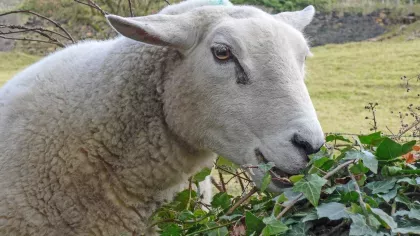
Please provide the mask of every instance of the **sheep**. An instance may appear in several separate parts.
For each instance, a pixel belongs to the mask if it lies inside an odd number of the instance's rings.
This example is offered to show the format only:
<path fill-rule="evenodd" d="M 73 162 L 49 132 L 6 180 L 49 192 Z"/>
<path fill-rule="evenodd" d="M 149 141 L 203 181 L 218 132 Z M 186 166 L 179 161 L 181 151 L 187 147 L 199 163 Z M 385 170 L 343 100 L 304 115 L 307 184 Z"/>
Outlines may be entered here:
<path fill-rule="evenodd" d="M 201 0 L 191 0 L 167 9 L 156 15 L 130 18 L 108 15 L 107 21 L 121 36 L 106 41 L 88 41 L 70 46 L 39 61 L 14 77 L 0 91 L 0 235 L 120 235 L 126 233 L 137 235 L 154 233 L 147 231 L 150 216 L 156 209 L 175 195 L 191 174 L 212 163 L 218 153 L 239 165 L 274 162 L 274 172 L 283 176 L 297 173 L 308 164 L 308 154 L 314 153 L 324 143 L 324 136 L 304 81 L 304 62 L 310 51 L 302 31 L 314 16 L 314 8 L 310 6 L 301 11 L 280 13 L 273 16 L 251 6 L 233 6 L 226 1 L 210 0 L 207 5 Z M 269 191 L 281 192 L 287 183 L 274 181 L 268 186 Z M 253 181 L 261 187 L 262 171 L 254 170 Z"/>

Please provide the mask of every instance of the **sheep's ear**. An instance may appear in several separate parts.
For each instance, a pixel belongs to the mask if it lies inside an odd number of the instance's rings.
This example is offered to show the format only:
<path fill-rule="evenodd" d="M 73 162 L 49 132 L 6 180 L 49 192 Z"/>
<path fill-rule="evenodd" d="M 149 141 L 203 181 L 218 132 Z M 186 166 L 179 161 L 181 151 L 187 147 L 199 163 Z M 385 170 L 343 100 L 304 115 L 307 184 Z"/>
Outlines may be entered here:
<path fill-rule="evenodd" d="M 149 44 L 161 46 L 169 46 L 182 49 L 186 49 L 194 43 L 194 28 L 192 22 L 185 13 L 180 15 L 153 15 L 141 17 L 136 17 L 130 18 L 113 15 L 108 15 L 107 20 L 114 29 L 122 35 L 135 40 Z"/>
<path fill-rule="evenodd" d="M 311 5 L 300 11 L 290 12 L 283 12 L 276 15 L 274 17 L 288 24 L 289 24 L 298 30 L 301 31 L 311 22 L 315 13 L 315 8 Z"/>

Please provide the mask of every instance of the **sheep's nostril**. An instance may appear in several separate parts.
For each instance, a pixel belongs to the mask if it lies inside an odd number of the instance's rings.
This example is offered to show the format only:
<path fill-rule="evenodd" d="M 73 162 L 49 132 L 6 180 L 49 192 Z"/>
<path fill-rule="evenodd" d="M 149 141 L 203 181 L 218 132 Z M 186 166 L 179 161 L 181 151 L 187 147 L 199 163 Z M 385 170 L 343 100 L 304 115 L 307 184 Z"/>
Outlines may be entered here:
<path fill-rule="evenodd" d="M 316 153 L 319 151 L 323 144 L 319 146 L 315 146 L 309 142 L 304 139 L 303 137 L 298 134 L 294 134 L 294 135 L 291 141 L 297 147 L 303 149 L 306 154 L 309 155 L 315 153 Z"/>

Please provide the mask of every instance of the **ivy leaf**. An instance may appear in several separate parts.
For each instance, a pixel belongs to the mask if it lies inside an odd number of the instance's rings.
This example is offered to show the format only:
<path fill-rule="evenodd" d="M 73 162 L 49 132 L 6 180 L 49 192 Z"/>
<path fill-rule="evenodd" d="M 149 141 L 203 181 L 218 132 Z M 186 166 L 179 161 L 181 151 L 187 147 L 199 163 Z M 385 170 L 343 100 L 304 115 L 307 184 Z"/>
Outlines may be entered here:
<path fill-rule="evenodd" d="M 412 207 L 409 212 L 408 217 L 414 219 L 420 220 L 420 209 L 416 208 L 417 207 Z"/>
<path fill-rule="evenodd" d="M 415 227 L 399 228 L 396 229 L 392 231 L 393 233 L 406 234 L 418 234 L 416 235 L 420 234 L 420 226 L 415 226 Z"/>
<path fill-rule="evenodd" d="M 294 176 L 290 176 L 289 179 L 292 183 L 295 183 L 301 180 L 304 176 L 305 175 L 292 175 Z"/>
<path fill-rule="evenodd" d="M 281 211 L 282 207 L 280 204 L 288 200 L 284 193 L 280 195 L 273 199 L 275 202 L 274 208 L 273 209 L 273 213 L 274 215 L 278 215 Z"/>
<path fill-rule="evenodd" d="M 246 235 L 252 235 L 255 231 L 255 235 L 259 235 L 265 226 L 265 225 L 262 220 L 257 217 L 253 214 L 247 210 L 245 218 L 245 223 L 247 227 L 246 230 Z"/>
<path fill-rule="evenodd" d="M 164 236 L 177 236 L 182 234 L 182 230 L 178 225 L 174 224 L 169 224 L 169 225 L 162 229 L 161 235 Z"/>
<path fill-rule="evenodd" d="M 199 182 L 204 181 L 207 176 L 210 175 L 211 171 L 211 169 L 207 168 L 202 169 L 200 172 L 199 172 L 194 175 L 192 179 L 193 182 Z"/>
<path fill-rule="evenodd" d="M 211 204 L 213 208 L 217 208 L 219 207 L 223 209 L 224 209 L 228 208 L 231 204 L 231 199 L 230 201 L 231 196 L 224 192 L 219 192 L 221 193 L 217 193 L 213 198 Z"/>
<path fill-rule="evenodd" d="M 295 224 L 291 226 L 290 230 L 286 233 L 286 236 L 306 236 L 306 228 L 305 223 L 300 222 L 300 223 Z"/>
<path fill-rule="evenodd" d="M 352 142 L 348 139 L 343 137 L 344 136 L 332 134 L 327 136 L 326 135 L 326 139 L 325 137 L 326 142 L 329 142 L 333 141 L 338 140 L 350 143 Z"/>
<path fill-rule="evenodd" d="M 365 217 L 359 214 L 351 214 L 350 217 L 352 219 L 352 223 L 350 227 L 350 234 L 348 235 L 353 235 L 357 236 L 362 235 L 376 235 L 376 231 L 369 226 L 367 225 Z"/>
<path fill-rule="evenodd" d="M 309 201 L 315 206 L 317 207 L 321 192 L 321 188 L 328 182 L 323 178 L 322 178 L 315 174 L 312 174 L 308 176 L 308 177 L 301 180 L 294 184 L 293 191 L 298 192 L 302 192 Z"/>
<path fill-rule="evenodd" d="M 364 166 L 365 166 L 371 170 L 372 172 L 376 174 L 377 173 L 378 165 L 378 161 L 375 156 L 371 153 L 367 151 L 359 151 L 351 150 L 346 153 L 344 159 L 348 160 L 357 159 L 361 159 L 363 162 Z"/>
<path fill-rule="evenodd" d="M 367 135 L 359 135 L 358 137 L 361 143 L 364 144 L 376 146 L 382 141 L 383 137 L 381 136 L 381 132 L 377 132 Z"/>
<path fill-rule="evenodd" d="M 239 218 L 243 216 L 240 214 L 233 214 L 231 215 L 224 215 L 219 218 L 219 219 L 224 220 L 231 221 Z"/>
<path fill-rule="evenodd" d="M 398 183 L 405 182 L 411 185 L 417 185 L 417 181 L 415 179 L 411 179 L 411 178 L 406 177 L 401 179 L 400 179 L 396 182 Z"/>
<path fill-rule="evenodd" d="M 189 201 L 197 197 L 197 193 L 194 191 L 192 189 L 190 194 L 190 190 L 187 189 L 181 192 L 175 197 L 174 202 L 176 202 L 178 203 L 176 207 L 174 208 L 179 211 L 180 211 L 187 208 L 188 204 Z M 191 199 L 190 197 L 191 195 Z"/>
<path fill-rule="evenodd" d="M 270 170 L 272 170 L 270 169 L 276 165 L 272 162 L 267 162 L 269 163 L 264 163 L 258 164 L 258 168 L 265 173 L 266 172 L 268 172 Z"/>
<path fill-rule="evenodd" d="M 285 224 L 278 220 L 273 216 L 269 216 L 271 217 L 264 218 L 263 221 L 266 225 L 263 230 L 262 232 L 263 236 L 267 236 L 280 234 L 285 233 L 288 229 L 288 228 Z"/>
<path fill-rule="evenodd" d="M 317 214 L 320 218 L 325 217 L 329 218 L 331 220 L 337 220 L 343 218 L 347 218 L 349 217 L 345 205 L 344 205 L 340 203 L 333 202 L 329 203 L 322 204 L 318 207 L 316 208 L 317 210 Z"/>
<path fill-rule="evenodd" d="M 193 213 L 192 212 L 187 210 L 183 210 L 183 211 L 179 213 L 178 218 L 179 220 L 184 221 L 189 219 L 193 219 L 195 217 Z"/>
<path fill-rule="evenodd" d="M 263 178 L 260 191 L 262 192 L 265 191 L 268 186 L 271 182 L 271 176 L 269 172 L 270 171 L 267 171 Z"/>
<path fill-rule="evenodd" d="M 410 142 L 405 144 L 404 149 L 403 146 L 397 143 L 391 139 L 389 138 L 384 138 L 382 142 L 379 145 L 376 151 L 376 156 L 377 156 L 379 160 L 390 160 L 398 157 L 406 153 L 407 149 L 410 148 L 410 152 L 412 147 L 415 143 Z"/>
<path fill-rule="evenodd" d="M 373 191 L 372 192 L 373 194 L 382 193 L 387 193 L 395 186 L 396 180 L 397 179 L 391 179 L 393 180 L 377 181 L 368 183 L 366 186 L 368 188 Z"/>
<path fill-rule="evenodd" d="M 402 155 L 403 155 L 412 151 L 414 146 L 416 143 L 416 141 L 414 140 L 411 141 L 406 143 L 402 145 Z"/>
<path fill-rule="evenodd" d="M 218 228 L 208 231 L 208 236 L 225 236 L 229 234 L 228 229 L 225 227 L 222 227 Z M 209 222 L 206 226 L 207 228 L 211 228 L 219 226 L 220 225 L 214 222 Z"/>
<path fill-rule="evenodd" d="M 380 221 L 385 227 L 389 229 L 393 229 L 397 228 L 397 223 L 393 220 L 394 219 L 382 210 L 378 208 L 371 208 L 371 211 L 378 217 Z"/>
<path fill-rule="evenodd" d="M 222 166 L 226 167 L 231 170 L 235 170 L 239 168 L 239 166 L 227 159 L 221 156 L 220 155 L 217 159 L 216 164 L 218 166 Z"/>
<path fill-rule="evenodd" d="M 397 189 L 396 187 L 394 188 L 390 191 L 388 193 L 382 194 L 377 194 L 378 196 L 382 198 L 387 202 L 388 202 L 392 199 L 396 197 L 397 193 Z"/>
<path fill-rule="evenodd" d="M 305 222 L 315 220 L 319 219 L 319 218 L 316 212 L 314 211 L 309 213 L 300 221 Z"/>

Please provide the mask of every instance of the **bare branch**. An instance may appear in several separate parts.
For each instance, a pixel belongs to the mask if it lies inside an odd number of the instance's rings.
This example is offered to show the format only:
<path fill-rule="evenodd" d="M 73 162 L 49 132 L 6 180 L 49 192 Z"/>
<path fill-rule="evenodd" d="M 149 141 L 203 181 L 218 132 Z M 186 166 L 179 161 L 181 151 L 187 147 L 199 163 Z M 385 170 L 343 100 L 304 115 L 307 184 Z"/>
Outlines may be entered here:
<path fill-rule="evenodd" d="M 29 41 L 33 41 L 37 42 L 48 43 L 55 44 L 61 47 L 65 47 L 65 45 L 55 42 L 48 41 L 35 39 L 25 38 L 21 38 L 7 37 L 0 35 L 0 38 L 12 40 Z"/>
<path fill-rule="evenodd" d="M 226 215 L 229 215 L 233 213 L 233 211 L 237 208 L 244 202 L 249 198 L 255 193 L 258 191 L 257 187 L 255 187 L 251 189 L 250 192 L 249 192 L 239 200 L 227 211 Z"/>
<path fill-rule="evenodd" d="M 53 20 L 47 17 L 35 12 L 28 10 L 17 10 L 15 11 L 11 11 L 4 13 L 0 14 L 0 17 L 3 16 L 11 14 L 24 13 L 26 13 L 31 14 L 46 20 L 53 24 L 62 31 L 63 31 L 66 36 L 67 34 L 67 38 L 73 42 L 71 43 L 75 43 L 75 41 L 73 38 L 60 24 Z"/>
<path fill-rule="evenodd" d="M 62 34 L 61 33 L 46 29 L 42 27 L 38 27 L 34 28 L 18 25 L 1 25 L 0 23 L 0 28 L 19 29 L 21 29 L 21 31 L 11 31 L 7 33 L 3 32 L 0 34 L 6 34 L 21 33 L 33 31 L 37 31 L 46 32 L 57 35 L 69 40 L 73 40 L 66 35 Z"/>
<path fill-rule="evenodd" d="M 168 0 L 163 0 L 169 5 L 171 5 Z"/>
<path fill-rule="evenodd" d="M 109 13 L 105 11 L 100 7 L 93 1 L 91 0 L 86 0 L 88 1 L 87 3 L 79 0 L 74 0 L 75 2 L 88 6 L 101 12 L 102 16 L 103 14 L 104 16 L 109 14 Z"/>
<path fill-rule="evenodd" d="M 132 5 L 131 0 L 128 0 L 128 4 L 130 12 L 130 16 L 133 17 L 134 17 Z"/>

